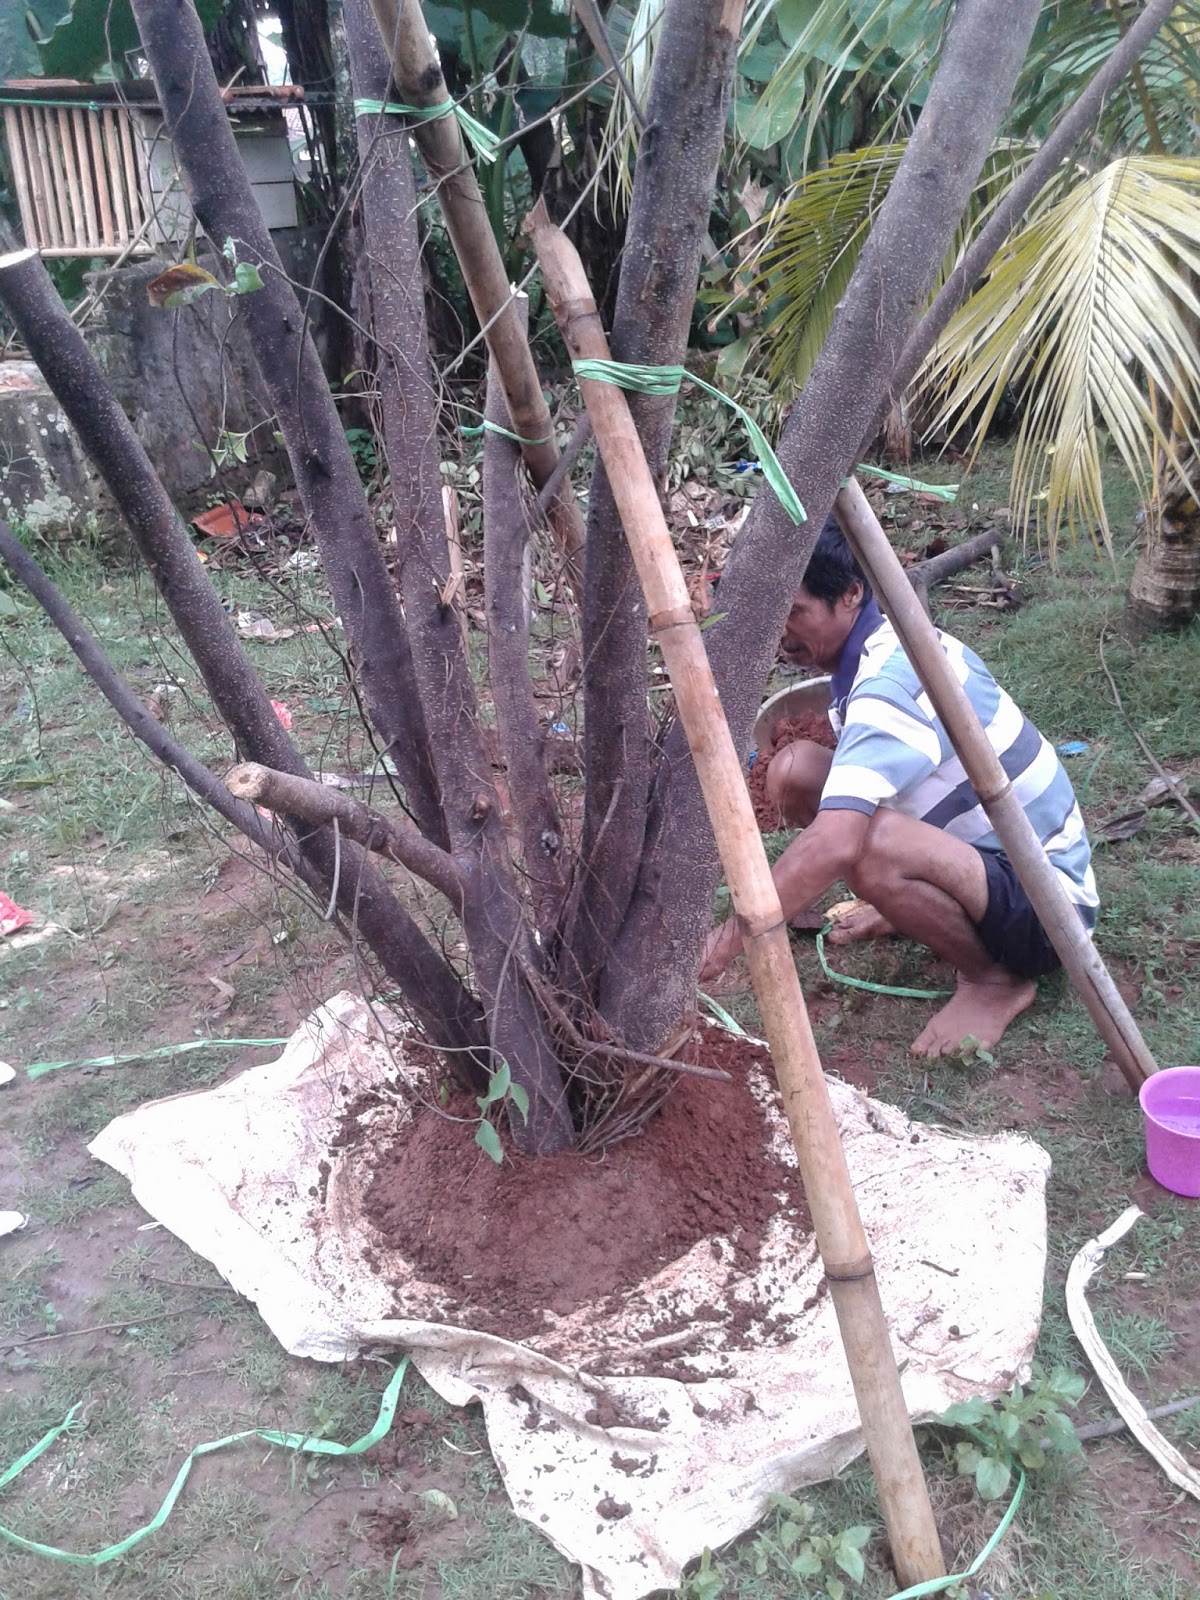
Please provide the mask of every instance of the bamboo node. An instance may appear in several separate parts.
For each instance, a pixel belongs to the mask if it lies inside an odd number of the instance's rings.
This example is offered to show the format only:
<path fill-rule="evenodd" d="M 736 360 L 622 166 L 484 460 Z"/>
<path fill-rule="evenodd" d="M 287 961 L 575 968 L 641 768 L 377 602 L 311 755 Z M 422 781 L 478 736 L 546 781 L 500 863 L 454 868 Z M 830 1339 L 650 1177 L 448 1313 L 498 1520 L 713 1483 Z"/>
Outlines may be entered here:
<path fill-rule="evenodd" d="M 869 1254 L 858 1261 L 843 1265 L 833 1266 L 824 1262 L 824 1273 L 827 1280 L 832 1283 L 850 1283 L 862 1281 L 874 1277 L 874 1267 L 872 1258 Z"/>
<path fill-rule="evenodd" d="M 680 627 L 694 628 L 696 624 L 695 615 L 690 604 L 649 615 L 649 630 L 651 634 L 658 634 Z"/>

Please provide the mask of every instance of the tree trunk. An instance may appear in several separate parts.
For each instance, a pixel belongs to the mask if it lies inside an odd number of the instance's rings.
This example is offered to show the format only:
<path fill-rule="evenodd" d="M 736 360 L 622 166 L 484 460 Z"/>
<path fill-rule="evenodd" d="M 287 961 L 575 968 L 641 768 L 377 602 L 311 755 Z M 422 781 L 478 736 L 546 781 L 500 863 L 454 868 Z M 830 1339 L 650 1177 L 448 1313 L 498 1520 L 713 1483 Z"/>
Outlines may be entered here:
<path fill-rule="evenodd" d="M 505 826 L 480 732 L 478 709 L 452 595 L 450 564 L 441 499 L 436 409 L 421 291 L 415 191 L 408 137 L 396 119 L 372 112 L 358 117 L 364 234 L 369 265 L 373 328 L 380 356 L 378 375 L 388 459 L 399 492 L 397 521 L 401 570 L 415 674 L 430 734 L 448 834 L 463 873 L 462 920 L 487 1015 L 492 1049 L 530 1096 L 529 1119 L 512 1118 L 512 1134 L 519 1147 L 546 1154 L 574 1142 L 574 1130 L 555 1050 L 524 971 L 541 965 L 509 854 Z M 345 0 L 344 15 L 355 99 L 386 99 L 388 64 L 368 0 Z"/>
<path fill-rule="evenodd" d="M 1126 596 L 1123 630 L 1133 639 L 1184 626 L 1193 620 L 1200 608 L 1200 505 L 1187 483 L 1180 480 L 1170 468 L 1171 484 L 1156 503 L 1146 507 L 1147 543 L 1137 562 Z M 1199 465 L 1193 456 L 1184 455 L 1192 480 Z"/>
<path fill-rule="evenodd" d="M 276 410 L 304 507 L 311 519 L 332 594 L 362 681 L 369 712 L 402 778 L 409 806 L 425 834 L 441 843 L 446 837 L 403 614 L 384 562 L 373 520 L 303 313 L 254 198 L 204 47 L 199 23 L 191 0 L 132 0 L 142 44 L 156 82 L 167 127 L 198 221 L 217 246 L 232 238 L 240 257 L 260 267 L 264 288 L 242 298 L 239 317 Z"/>
<path fill-rule="evenodd" d="M 668 0 L 654 62 L 637 167 L 611 344 L 618 361 L 664 365 L 684 362 L 726 120 L 742 14 L 741 0 Z M 650 728 L 646 697 L 647 621 L 645 604 L 603 466 L 597 465 L 590 491 L 582 623 L 586 804 L 574 926 L 568 930 L 568 980 L 599 1000 L 602 1012 L 628 976 L 612 959 L 619 929 L 628 909 L 644 841 L 651 768 Z M 661 482 L 665 473 L 676 398 L 630 395 L 630 404 L 652 474 Z"/>
<path fill-rule="evenodd" d="M 735 743 L 745 745 L 793 595 L 800 586 L 814 540 L 885 399 L 892 370 L 923 306 L 1005 112 L 1040 9 L 1037 0 L 959 0 L 927 102 L 852 278 L 818 362 L 786 425 L 777 454 L 808 512 L 808 522 L 797 530 L 769 491 L 761 491 L 721 578 L 722 619 L 705 636 Z M 632 1044 L 658 1040 L 684 1008 L 692 985 L 696 955 L 709 923 L 718 862 L 682 728 L 673 727 L 656 773 L 648 835 L 635 895 L 610 966 L 616 984 L 606 983 L 602 1001 L 606 1015 Z"/>

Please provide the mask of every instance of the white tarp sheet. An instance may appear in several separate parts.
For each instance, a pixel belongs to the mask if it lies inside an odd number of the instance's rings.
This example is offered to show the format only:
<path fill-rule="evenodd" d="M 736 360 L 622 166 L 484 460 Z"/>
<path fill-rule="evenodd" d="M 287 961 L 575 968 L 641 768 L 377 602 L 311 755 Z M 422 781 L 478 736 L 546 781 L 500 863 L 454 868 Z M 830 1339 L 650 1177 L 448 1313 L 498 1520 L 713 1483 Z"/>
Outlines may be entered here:
<path fill-rule="evenodd" d="M 407 1348 L 424 1378 L 450 1403 L 482 1402 L 492 1449 L 515 1508 L 583 1568 L 585 1594 L 627 1600 L 676 1585 L 687 1561 L 755 1524 L 773 1492 L 829 1478 L 863 1446 L 835 1318 L 812 1237 L 794 1235 L 782 1215 L 770 1227 L 754 1274 L 738 1271 L 728 1240 L 705 1241 L 631 1291 L 617 1311 L 592 1305 L 547 1321 L 545 1333 L 517 1344 L 441 1320 L 450 1295 L 384 1249 L 361 1204 L 368 1171 L 362 1150 L 329 1151 L 344 1105 L 363 1089 L 385 1086 L 377 1116 L 381 1134 L 401 1134 L 408 1109 L 385 1091 L 403 1069 L 401 1024 L 342 992 L 298 1029 L 278 1061 L 251 1069 L 215 1089 L 150 1103 L 114 1121 L 92 1143 L 90 1152 L 128 1177 L 137 1200 L 251 1300 L 286 1350 L 331 1362 L 383 1347 Z M 1044 1193 L 1050 1158 L 1015 1134 L 968 1140 L 919 1124 L 833 1079 L 830 1086 L 913 1418 L 934 1416 L 956 1400 L 1006 1391 L 1027 1365 L 1039 1327 L 1046 1244 Z M 645 1360 L 651 1346 L 692 1378 L 611 1376 Z M 776 1158 L 794 1162 L 782 1112 L 776 1114 Z M 748 1329 L 735 1310 L 747 1301 L 770 1309 Z"/>

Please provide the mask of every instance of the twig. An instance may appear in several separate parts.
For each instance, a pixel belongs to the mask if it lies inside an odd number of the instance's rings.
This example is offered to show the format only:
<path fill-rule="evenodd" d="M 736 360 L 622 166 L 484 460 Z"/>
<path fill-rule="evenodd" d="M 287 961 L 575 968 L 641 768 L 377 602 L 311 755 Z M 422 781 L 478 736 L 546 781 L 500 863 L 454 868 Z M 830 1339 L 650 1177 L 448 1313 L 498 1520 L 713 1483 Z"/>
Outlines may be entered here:
<path fill-rule="evenodd" d="M 526 962 L 521 961 L 522 970 L 528 982 L 554 1020 L 567 1032 L 576 1048 L 587 1054 L 597 1054 L 609 1059 L 634 1063 L 680 1074 L 727 1082 L 733 1081 L 731 1075 L 725 1071 L 678 1061 L 668 1057 L 644 1053 L 619 1045 L 593 1041 L 582 1034 L 564 1008 L 560 1005 L 541 978 Z"/>
<path fill-rule="evenodd" d="M 591 419 L 585 412 L 578 419 L 571 435 L 561 453 L 557 464 L 536 497 L 533 508 L 536 515 L 544 515 L 557 494 L 562 481 L 572 469 L 592 435 Z"/>
<path fill-rule="evenodd" d="M 1074 1430 L 1079 1441 L 1087 1441 L 1116 1435 L 1127 1430 L 1129 1425 L 1125 1418 L 1118 1417 L 1087 1424 Z M 1157 1420 L 1189 1410 L 1200 1404 L 1200 1395 L 1168 1403 L 1148 1411 L 1145 1416 L 1150 1420 Z M 1041 1442 L 1044 1448 L 1053 1442 L 1044 1438 Z"/>
<path fill-rule="evenodd" d="M 109 1331 L 121 1331 L 167 1318 L 194 1314 L 191 1308 L 180 1308 L 139 1317 L 130 1317 L 120 1321 L 78 1329 L 53 1332 L 15 1340 L 2 1347 L 6 1352 L 32 1344 Z"/>
<path fill-rule="evenodd" d="M 1116 707 L 1135 741 L 1158 776 L 1162 779 L 1188 816 L 1195 830 L 1200 834 L 1200 815 L 1190 801 L 1181 782 L 1166 771 L 1128 715 L 1113 675 L 1107 664 L 1104 642 L 1108 628 L 1104 627 L 1099 637 L 1099 657 L 1102 668 L 1109 684 Z"/>

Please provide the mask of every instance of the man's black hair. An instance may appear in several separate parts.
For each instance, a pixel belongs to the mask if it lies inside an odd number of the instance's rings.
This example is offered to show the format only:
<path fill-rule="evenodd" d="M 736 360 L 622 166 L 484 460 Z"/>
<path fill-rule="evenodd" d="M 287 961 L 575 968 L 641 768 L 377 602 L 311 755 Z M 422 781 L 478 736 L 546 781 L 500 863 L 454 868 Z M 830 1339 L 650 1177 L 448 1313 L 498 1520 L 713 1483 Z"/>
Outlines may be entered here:
<path fill-rule="evenodd" d="M 803 587 L 809 594 L 825 603 L 830 609 L 857 582 L 862 584 L 864 601 L 870 596 L 871 591 L 864 574 L 846 541 L 836 517 L 832 514 L 826 519 L 811 555 L 803 580 Z"/>

